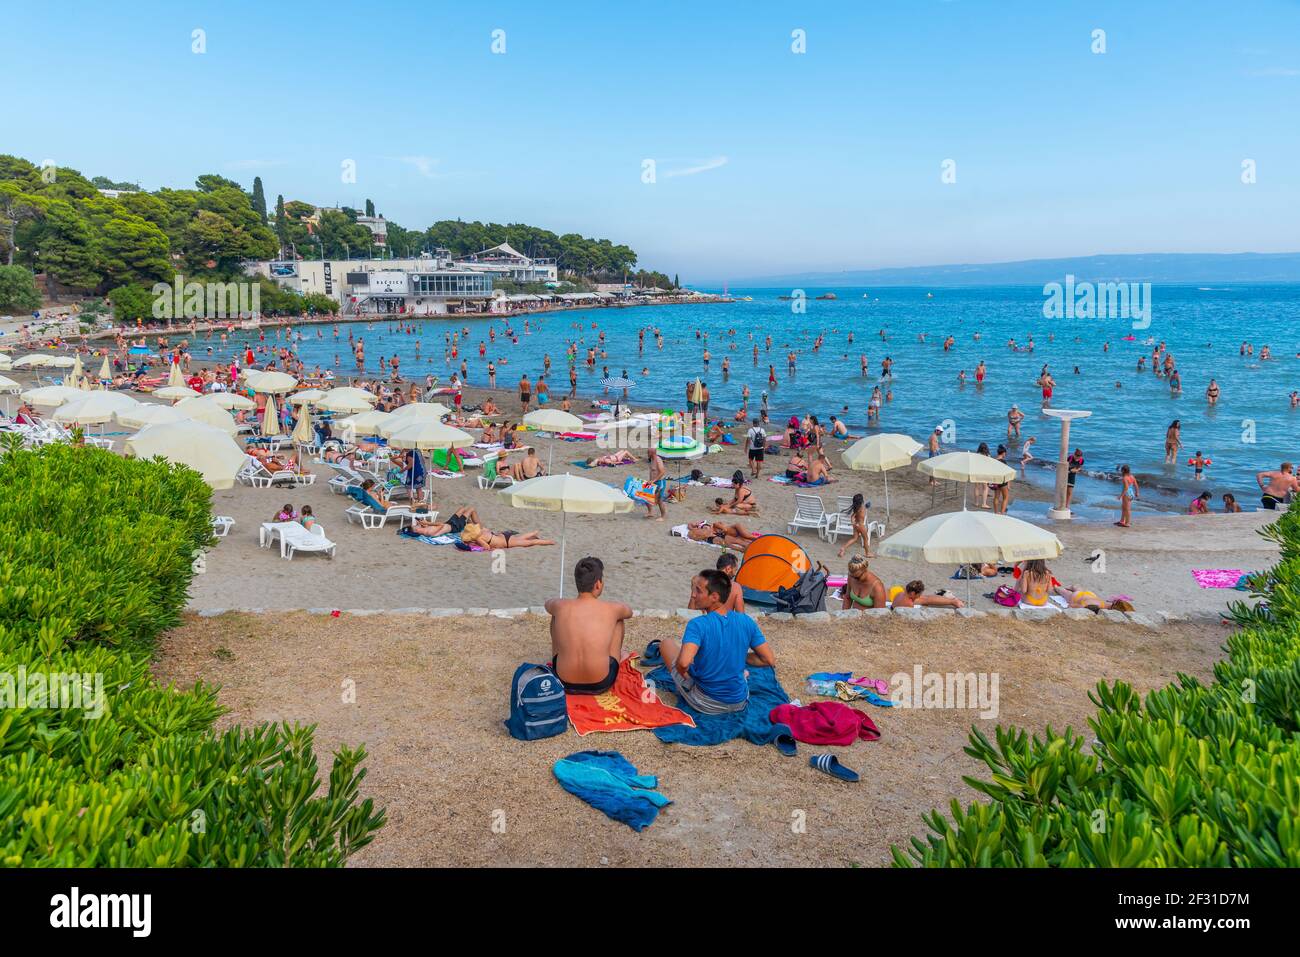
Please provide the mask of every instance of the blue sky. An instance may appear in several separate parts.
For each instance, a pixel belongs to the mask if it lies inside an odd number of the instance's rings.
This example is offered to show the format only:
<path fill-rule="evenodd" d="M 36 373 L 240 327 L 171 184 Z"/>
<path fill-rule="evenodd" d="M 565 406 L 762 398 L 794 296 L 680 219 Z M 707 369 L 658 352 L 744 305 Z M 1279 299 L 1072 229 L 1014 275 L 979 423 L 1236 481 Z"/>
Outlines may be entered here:
<path fill-rule="evenodd" d="M 129 7 L 52 1 L 10 5 L 0 46 L 11 80 L 0 126 L 0 151 L 156 187 L 190 185 L 199 172 L 218 172 L 249 185 L 260 174 L 267 192 L 327 205 L 375 201 L 380 212 L 410 228 L 443 218 L 523 222 L 626 242 L 644 264 L 700 283 L 789 272 L 1132 252 L 1292 251 L 1300 247 L 1300 0 L 1089 2 L 1066 0 L 873 0 L 869 2 L 745 3 L 449 3 L 133 3 Z M 345 159 L 356 160 L 357 183 L 340 182 Z M 206 31 L 206 54 L 191 52 L 194 29 Z M 941 163 L 956 162 L 956 183 L 941 183 Z M 505 54 L 492 53 L 492 30 L 505 30 Z M 806 31 L 806 54 L 791 52 L 795 29 Z M 1090 52 L 1095 29 L 1105 30 L 1106 53 Z M 645 159 L 656 160 L 656 183 L 641 182 Z M 1256 163 L 1257 183 L 1240 182 L 1246 159 Z"/>

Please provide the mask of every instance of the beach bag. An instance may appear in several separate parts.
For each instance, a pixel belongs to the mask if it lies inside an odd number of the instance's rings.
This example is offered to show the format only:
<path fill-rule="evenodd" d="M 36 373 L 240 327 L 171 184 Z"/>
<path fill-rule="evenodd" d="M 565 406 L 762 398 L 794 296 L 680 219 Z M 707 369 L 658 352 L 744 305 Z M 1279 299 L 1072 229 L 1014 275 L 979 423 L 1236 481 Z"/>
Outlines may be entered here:
<path fill-rule="evenodd" d="M 1022 599 L 1021 593 L 1006 585 L 1000 585 L 995 592 L 993 598 L 997 604 L 1008 607 L 1017 607 L 1020 603 Z"/>
<path fill-rule="evenodd" d="M 504 723 L 511 736 L 520 740 L 535 740 L 560 734 L 567 730 L 568 715 L 565 691 L 559 677 L 547 666 L 526 663 L 519 666 L 511 681 L 510 716 Z"/>
<path fill-rule="evenodd" d="M 775 594 L 776 611 L 790 613 L 796 615 L 825 610 L 825 597 L 827 589 L 827 574 L 819 570 L 811 569 L 803 572 L 794 586 L 779 588 Z"/>

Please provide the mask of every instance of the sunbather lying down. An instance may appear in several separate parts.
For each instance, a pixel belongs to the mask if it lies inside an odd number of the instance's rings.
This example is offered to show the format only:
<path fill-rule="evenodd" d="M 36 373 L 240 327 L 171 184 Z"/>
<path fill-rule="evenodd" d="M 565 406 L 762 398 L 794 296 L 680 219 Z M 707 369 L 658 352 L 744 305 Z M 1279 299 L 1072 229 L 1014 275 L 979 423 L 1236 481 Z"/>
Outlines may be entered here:
<path fill-rule="evenodd" d="M 629 450 L 620 450 L 620 451 L 587 459 L 585 464 L 589 467 L 606 466 L 636 465 L 637 459 Z"/>
<path fill-rule="evenodd" d="M 511 530 L 493 532 L 476 523 L 466 524 L 461 534 L 462 541 L 468 544 L 477 544 L 487 549 L 491 550 L 548 545 L 555 545 L 555 541 L 542 539 L 538 530 L 524 533 Z"/>
<path fill-rule="evenodd" d="M 732 524 L 717 522 L 712 522 L 705 520 L 691 525 L 688 530 L 688 536 L 691 540 L 707 542 L 712 544 L 725 546 L 738 551 L 744 551 L 752 541 L 760 537 L 760 533 L 747 531 L 740 523 Z"/>
<path fill-rule="evenodd" d="M 1083 588 L 1071 588 L 1061 585 L 1056 585 L 1051 588 L 1053 593 L 1060 596 L 1066 600 L 1071 608 L 1088 608 L 1094 611 L 1104 610 L 1133 611 L 1134 607 L 1132 603 L 1125 599 L 1117 599 L 1111 602 L 1100 599 L 1095 593 Z"/>
<path fill-rule="evenodd" d="M 439 536 L 449 534 L 460 534 L 469 525 L 481 525 L 476 510 L 471 507 L 462 507 L 448 517 L 445 522 L 427 522 L 416 519 L 412 524 L 411 528 L 416 534 L 432 536 Z"/>

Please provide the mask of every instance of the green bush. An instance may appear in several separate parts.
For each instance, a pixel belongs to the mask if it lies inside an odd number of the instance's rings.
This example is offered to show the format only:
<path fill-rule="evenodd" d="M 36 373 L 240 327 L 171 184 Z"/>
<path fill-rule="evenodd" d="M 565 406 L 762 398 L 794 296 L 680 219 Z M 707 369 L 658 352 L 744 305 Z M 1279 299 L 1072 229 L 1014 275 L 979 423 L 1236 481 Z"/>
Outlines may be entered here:
<path fill-rule="evenodd" d="M 370 800 L 358 801 L 364 749 L 339 749 L 322 796 L 310 728 L 265 726 L 214 733 L 213 722 L 223 713 L 214 688 L 200 684 L 188 692 L 159 686 L 148 671 L 155 640 L 180 619 L 197 551 L 211 544 L 210 492 L 196 472 L 161 462 L 123 459 L 100 450 L 60 444 L 25 452 L 9 443 L 0 463 L 0 866 L 338 866 L 371 840 L 385 819 Z M 36 676 L 81 697 L 81 709 L 14 705 L 19 677 L 30 697 Z"/>
<path fill-rule="evenodd" d="M 965 780 L 991 800 L 964 809 L 954 799 L 950 819 L 936 811 L 924 817 L 931 830 L 924 841 L 913 837 L 910 850 L 892 849 L 896 866 L 961 867 L 1109 867 L 1300 866 L 1300 617 L 1300 505 L 1295 505 L 1261 533 L 1281 546 L 1280 564 L 1252 580 L 1260 606 L 1233 603 L 1229 612 L 1240 628 L 1225 643 L 1226 657 L 1214 665 L 1215 681 L 1208 686 L 1188 676 L 1148 694 L 1144 703 L 1126 683 L 1099 684 L 1090 697 L 1099 710 L 1089 722 L 1097 740 L 1091 745 L 1068 729 L 1060 736 L 1048 728 L 1043 738 L 999 726 L 993 742 L 974 729 L 966 753 L 988 765 L 993 780 Z"/>

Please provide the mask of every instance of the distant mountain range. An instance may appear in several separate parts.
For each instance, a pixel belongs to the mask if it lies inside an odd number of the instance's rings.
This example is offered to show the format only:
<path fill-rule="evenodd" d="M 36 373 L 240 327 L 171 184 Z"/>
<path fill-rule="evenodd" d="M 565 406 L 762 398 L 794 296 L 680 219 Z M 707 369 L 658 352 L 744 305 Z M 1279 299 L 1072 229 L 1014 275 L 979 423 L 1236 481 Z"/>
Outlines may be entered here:
<path fill-rule="evenodd" d="M 1233 283 L 1300 282 L 1300 252 L 1293 253 L 1187 254 L 1164 253 L 1107 255 L 980 264 L 959 264 L 829 272 L 810 272 L 727 280 L 731 288 L 819 286 L 836 287 L 869 286 L 959 286 L 1025 284 L 1036 285 L 1054 281 L 1061 282 L 1067 274 L 1089 281 L 1147 281 L 1155 283 Z"/>

